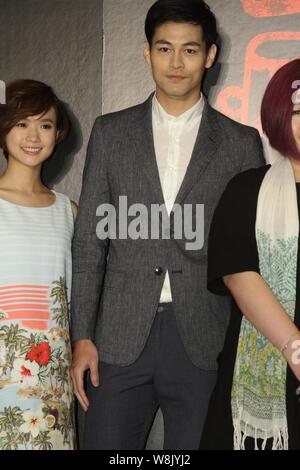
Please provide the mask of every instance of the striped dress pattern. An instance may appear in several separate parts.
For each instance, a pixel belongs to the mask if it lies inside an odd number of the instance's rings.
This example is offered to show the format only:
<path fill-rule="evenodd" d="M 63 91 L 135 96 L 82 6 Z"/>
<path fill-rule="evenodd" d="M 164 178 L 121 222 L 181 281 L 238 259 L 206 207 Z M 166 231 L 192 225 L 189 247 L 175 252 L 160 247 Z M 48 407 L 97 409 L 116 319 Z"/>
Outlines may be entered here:
<path fill-rule="evenodd" d="M 75 443 L 73 400 L 73 395 L 69 371 L 71 361 L 70 328 L 70 297 L 72 264 L 71 253 L 71 246 L 73 234 L 73 216 L 70 201 L 65 195 L 55 192 L 56 200 L 51 206 L 38 208 L 22 206 L 0 199 L 0 450 L 73 450 Z"/>

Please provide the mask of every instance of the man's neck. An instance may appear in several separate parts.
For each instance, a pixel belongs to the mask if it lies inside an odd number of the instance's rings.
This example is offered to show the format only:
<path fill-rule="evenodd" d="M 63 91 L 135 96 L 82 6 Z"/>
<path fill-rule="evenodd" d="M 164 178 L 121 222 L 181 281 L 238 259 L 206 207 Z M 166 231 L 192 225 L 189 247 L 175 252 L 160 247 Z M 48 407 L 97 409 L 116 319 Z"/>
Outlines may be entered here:
<path fill-rule="evenodd" d="M 169 115 L 177 117 L 190 109 L 200 100 L 201 96 L 201 92 L 198 94 L 193 96 L 188 99 L 172 98 L 166 97 L 157 91 L 156 92 L 156 97 L 159 103 L 163 108 Z"/>

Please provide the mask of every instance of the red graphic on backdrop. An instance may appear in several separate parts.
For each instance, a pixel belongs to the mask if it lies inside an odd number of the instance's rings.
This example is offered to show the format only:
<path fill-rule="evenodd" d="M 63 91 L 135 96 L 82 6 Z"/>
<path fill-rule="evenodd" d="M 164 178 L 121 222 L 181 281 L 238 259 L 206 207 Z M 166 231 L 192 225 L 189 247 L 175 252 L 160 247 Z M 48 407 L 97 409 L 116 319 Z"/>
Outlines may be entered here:
<path fill-rule="evenodd" d="M 300 13 L 300 0 L 240 0 L 246 13 L 252 16 L 259 17 L 266 17 L 283 16 L 298 13 Z"/>
<path fill-rule="evenodd" d="M 268 32 L 255 36 L 248 45 L 245 58 L 244 67 L 244 79 L 242 87 L 234 86 L 229 86 L 222 90 L 217 97 L 216 102 L 219 110 L 233 119 L 241 122 L 245 124 L 250 124 L 259 128 L 260 124 L 258 115 L 251 120 L 249 117 L 249 107 L 251 99 L 255 99 L 256 86 L 255 77 L 256 73 L 266 73 L 266 84 L 278 69 L 286 63 L 295 58 L 295 57 L 274 58 L 259 54 L 259 47 L 272 41 L 274 50 L 276 51 L 276 41 L 300 41 L 300 32 Z M 287 43 L 287 55 L 289 49 Z"/>

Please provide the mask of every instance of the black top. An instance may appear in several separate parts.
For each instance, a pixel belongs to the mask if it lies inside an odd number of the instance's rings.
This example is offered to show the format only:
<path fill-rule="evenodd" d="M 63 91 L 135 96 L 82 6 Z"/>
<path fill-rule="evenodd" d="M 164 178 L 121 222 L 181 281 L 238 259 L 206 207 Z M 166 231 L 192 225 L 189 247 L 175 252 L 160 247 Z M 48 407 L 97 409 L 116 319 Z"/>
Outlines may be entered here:
<path fill-rule="evenodd" d="M 259 264 L 255 233 L 255 228 L 257 201 L 260 187 L 263 179 L 270 165 L 256 169 L 252 169 L 235 176 L 229 183 L 224 192 L 214 214 L 210 232 L 208 250 L 208 287 L 211 292 L 221 295 L 230 295 L 221 278 L 226 275 L 240 272 L 251 271 L 259 272 Z M 217 383 L 211 399 L 200 449 L 233 449 L 233 428 L 231 410 L 231 389 L 242 314 L 233 299 L 230 320 L 223 350 L 218 359 L 219 371 Z M 287 397 L 287 414 L 289 438 L 289 449 L 300 450 L 300 402 L 295 393 L 298 382 L 288 366 L 287 371 L 286 393 Z M 295 315 L 295 324 L 300 327 L 300 299 L 298 294 L 300 286 L 300 246 L 298 247 L 297 293 Z M 246 438 L 246 448 L 250 449 L 254 447 L 252 438 Z M 300 205 L 300 183 L 297 184 L 298 213 Z M 271 448 L 270 439 L 266 448 Z"/>

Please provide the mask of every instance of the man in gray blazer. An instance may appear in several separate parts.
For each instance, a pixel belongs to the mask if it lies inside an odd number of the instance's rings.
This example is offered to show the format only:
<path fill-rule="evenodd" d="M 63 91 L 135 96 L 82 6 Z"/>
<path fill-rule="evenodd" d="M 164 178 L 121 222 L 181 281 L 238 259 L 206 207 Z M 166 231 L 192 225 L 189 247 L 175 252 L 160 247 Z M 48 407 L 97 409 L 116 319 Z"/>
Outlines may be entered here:
<path fill-rule="evenodd" d="M 213 211 L 229 179 L 240 171 L 263 164 L 261 143 L 257 130 L 234 122 L 211 108 L 200 91 L 205 70 L 212 66 L 216 53 L 216 23 L 214 15 L 202 0 L 158 0 L 149 10 L 146 20 L 145 59 L 151 67 L 157 91 L 144 103 L 128 109 L 97 118 L 90 138 L 74 239 L 72 307 L 72 333 L 74 353 L 71 373 L 77 398 L 86 412 L 82 440 L 84 449 L 143 449 L 156 410 L 160 406 L 164 419 L 164 449 L 198 449 L 210 395 L 216 381 L 217 357 L 222 348 L 229 315 L 228 299 L 211 295 L 206 288 L 207 238 Z M 84 389 L 84 373 L 88 370 L 87 381 Z M 160 224 L 156 216 L 160 207 Z"/>

